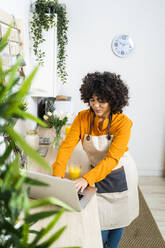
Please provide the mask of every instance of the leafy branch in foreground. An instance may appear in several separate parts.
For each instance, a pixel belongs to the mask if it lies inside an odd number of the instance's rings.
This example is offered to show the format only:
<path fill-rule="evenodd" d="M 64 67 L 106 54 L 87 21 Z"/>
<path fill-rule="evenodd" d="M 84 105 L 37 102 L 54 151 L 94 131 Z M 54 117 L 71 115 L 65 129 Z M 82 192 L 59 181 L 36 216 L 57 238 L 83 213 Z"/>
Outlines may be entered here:
<path fill-rule="evenodd" d="M 19 154 L 14 153 L 15 146 L 16 146 L 32 159 L 45 168 L 50 169 L 50 168 L 46 161 L 31 147 L 27 144 L 21 135 L 14 130 L 15 118 L 24 120 L 27 118 L 32 120 L 43 126 L 47 125 L 41 120 L 26 112 L 22 106 L 30 88 L 32 80 L 37 72 L 37 66 L 33 71 L 22 83 L 19 89 L 15 90 L 14 87 L 20 80 L 19 76 L 16 75 L 22 61 L 21 56 L 12 67 L 7 70 L 3 70 L 2 61 L 0 57 L 0 137 L 3 138 L 6 134 L 8 137 L 8 143 L 4 149 L 4 140 L 0 144 L 0 248 L 48 248 L 59 238 L 66 228 L 66 225 L 55 232 L 55 233 L 42 242 L 42 240 L 56 224 L 59 219 L 65 210 L 74 211 L 73 209 L 57 199 L 51 197 L 30 201 L 28 197 L 29 189 L 30 185 L 47 186 L 44 183 L 28 178 L 25 171 L 20 170 L 21 167 Z M 39 221 L 50 216 L 53 217 L 47 226 L 38 231 L 33 229 L 34 224 Z M 11 26 L 0 42 L 0 52 L 6 47 L 8 38 L 10 34 Z M 42 211 L 37 209 L 48 205 L 56 205 L 60 207 L 60 210 Z"/>

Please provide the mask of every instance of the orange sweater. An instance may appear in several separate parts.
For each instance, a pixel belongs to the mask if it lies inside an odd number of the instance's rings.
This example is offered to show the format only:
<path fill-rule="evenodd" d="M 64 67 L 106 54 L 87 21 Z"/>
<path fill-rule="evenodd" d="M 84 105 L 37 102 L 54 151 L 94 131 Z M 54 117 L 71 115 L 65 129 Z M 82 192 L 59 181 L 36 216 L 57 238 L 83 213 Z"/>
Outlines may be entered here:
<path fill-rule="evenodd" d="M 82 176 L 88 181 L 89 185 L 91 185 L 104 179 L 112 170 L 112 169 L 116 167 L 120 159 L 123 155 L 128 149 L 127 145 L 130 137 L 132 122 L 128 117 L 121 113 L 113 114 L 111 124 L 110 130 L 110 134 L 114 134 L 114 139 L 105 158 L 99 162 L 97 166 Z M 65 175 L 66 166 L 68 161 L 71 156 L 72 152 L 78 143 L 80 139 L 83 144 L 84 135 L 89 133 L 90 125 L 93 117 L 93 113 L 89 109 L 79 112 L 72 125 L 69 133 L 66 138 L 62 143 L 57 155 L 56 162 L 52 165 L 53 169 L 53 176 L 59 176 L 64 177 Z M 105 119 L 103 123 L 102 130 L 99 129 L 98 123 L 98 118 L 96 115 L 95 119 L 94 126 L 90 135 L 95 136 L 104 135 L 108 133 L 108 123 L 109 119 Z"/>

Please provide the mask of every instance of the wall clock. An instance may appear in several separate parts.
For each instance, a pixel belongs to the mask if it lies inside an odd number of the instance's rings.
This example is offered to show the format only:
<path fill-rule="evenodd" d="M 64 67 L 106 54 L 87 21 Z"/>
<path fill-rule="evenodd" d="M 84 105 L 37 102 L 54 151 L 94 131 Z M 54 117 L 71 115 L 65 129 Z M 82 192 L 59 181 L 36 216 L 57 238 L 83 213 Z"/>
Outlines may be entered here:
<path fill-rule="evenodd" d="M 114 53 L 116 55 L 120 57 L 126 57 L 132 52 L 134 47 L 132 39 L 129 35 L 123 34 L 121 35 L 115 36 L 115 37 L 112 42 L 112 50 Z"/>

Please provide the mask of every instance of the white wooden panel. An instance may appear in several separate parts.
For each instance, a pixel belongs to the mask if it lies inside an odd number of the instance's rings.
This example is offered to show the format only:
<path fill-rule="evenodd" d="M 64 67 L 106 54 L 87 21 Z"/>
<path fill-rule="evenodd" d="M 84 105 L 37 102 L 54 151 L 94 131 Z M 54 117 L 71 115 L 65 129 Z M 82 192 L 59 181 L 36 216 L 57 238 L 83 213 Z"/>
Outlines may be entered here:
<path fill-rule="evenodd" d="M 0 10 L 0 36 L 3 36 L 6 32 L 8 29 L 10 24 L 12 24 L 12 27 L 11 32 L 9 38 L 10 45 L 10 49 L 9 50 L 9 45 L 6 46 L 2 53 L 2 63 L 4 67 L 4 69 L 10 67 L 16 59 L 16 55 L 21 54 L 23 55 L 23 44 L 22 25 L 22 20 L 18 19 L 12 15 L 2 10 Z"/>

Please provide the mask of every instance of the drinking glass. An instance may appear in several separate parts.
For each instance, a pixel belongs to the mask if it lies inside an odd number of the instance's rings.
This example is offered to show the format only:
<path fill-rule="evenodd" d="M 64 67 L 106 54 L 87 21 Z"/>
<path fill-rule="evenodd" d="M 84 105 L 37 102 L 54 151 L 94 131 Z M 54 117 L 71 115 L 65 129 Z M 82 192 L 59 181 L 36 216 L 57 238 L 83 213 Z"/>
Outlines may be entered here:
<path fill-rule="evenodd" d="M 75 179 L 80 178 L 81 174 L 81 165 L 75 164 L 71 164 L 69 167 L 69 178 L 71 179 Z"/>

